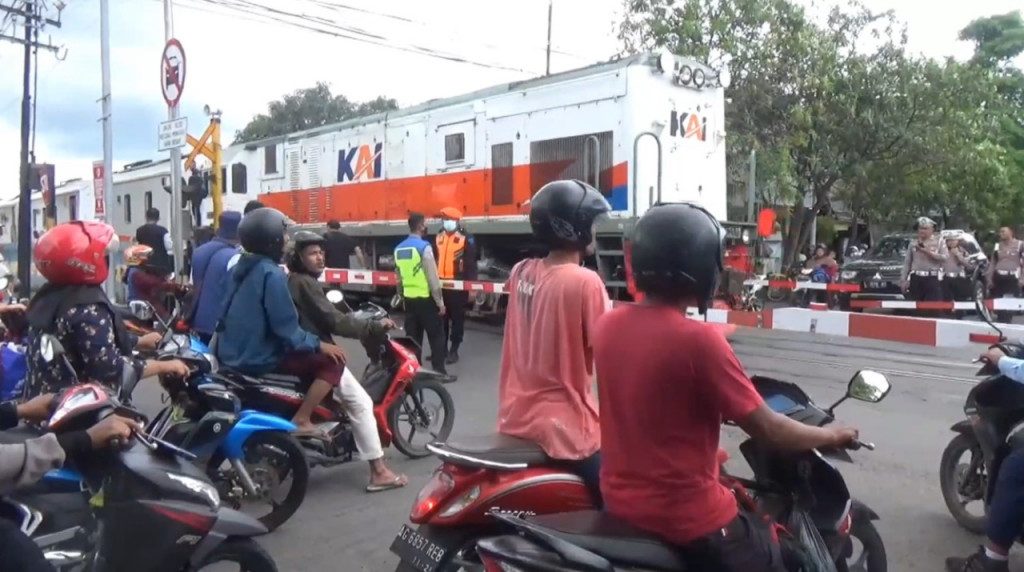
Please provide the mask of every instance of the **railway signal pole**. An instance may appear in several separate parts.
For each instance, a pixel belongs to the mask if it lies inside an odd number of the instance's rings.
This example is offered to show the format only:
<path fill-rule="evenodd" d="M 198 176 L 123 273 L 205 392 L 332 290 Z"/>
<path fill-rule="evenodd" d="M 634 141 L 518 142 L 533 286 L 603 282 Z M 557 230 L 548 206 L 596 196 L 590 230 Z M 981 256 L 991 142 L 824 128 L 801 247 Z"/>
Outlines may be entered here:
<path fill-rule="evenodd" d="M 29 150 L 32 130 L 32 81 L 33 55 L 37 57 L 39 49 L 48 50 L 56 54 L 59 48 L 48 43 L 39 43 L 39 31 L 44 26 L 60 27 L 60 21 L 46 18 L 41 15 L 41 4 L 35 0 L 24 0 L 19 7 L 15 4 L 10 6 L 0 5 L 0 12 L 5 12 L 8 18 L 21 19 L 24 33 L 20 38 L 14 35 L 0 35 L 0 39 L 24 45 L 22 116 L 21 121 L 20 188 L 18 215 L 17 219 L 18 275 L 20 286 L 19 297 L 29 298 L 31 294 L 31 275 L 33 239 Z M 56 182 L 51 180 L 52 189 L 56 187 Z"/>

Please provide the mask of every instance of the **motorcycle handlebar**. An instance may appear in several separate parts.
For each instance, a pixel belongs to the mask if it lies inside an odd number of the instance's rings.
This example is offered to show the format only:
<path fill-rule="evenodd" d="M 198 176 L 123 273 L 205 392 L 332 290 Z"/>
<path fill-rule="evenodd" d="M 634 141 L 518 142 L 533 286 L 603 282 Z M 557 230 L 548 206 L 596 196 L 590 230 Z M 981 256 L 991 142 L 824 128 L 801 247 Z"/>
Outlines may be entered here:
<path fill-rule="evenodd" d="M 870 451 L 874 451 L 876 447 L 874 443 L 869 442 L 865 442 L 858 439 L 853 439 L 847 448 L 854 451 L 858 450 L 862 448 L 866 449 Z"/>

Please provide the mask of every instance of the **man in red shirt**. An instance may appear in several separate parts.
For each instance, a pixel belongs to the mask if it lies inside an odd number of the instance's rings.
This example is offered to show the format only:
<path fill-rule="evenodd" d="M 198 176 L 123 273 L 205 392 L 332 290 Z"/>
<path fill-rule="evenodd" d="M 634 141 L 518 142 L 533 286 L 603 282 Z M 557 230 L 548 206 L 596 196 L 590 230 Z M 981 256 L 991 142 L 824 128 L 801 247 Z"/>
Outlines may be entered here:
<path fill-rule="evenodd" d="M 633 230 L 631 266 L 638 289 L 645 294 L 643 302 L 613 310 L 600 319 L 594 344 L 601 420 L 602 454 L 601 487 L 607 512 L 682 547 L 695 569 L 722 572 L 774 572 L 783 570 L 779 549 L 766 522 L 739 509 L 734 495 L 719 482 L 718 452 L 721 423 L 731 419 L 751 436 L 781 448 L 799 450 L 847 444 L 858 435 L 856 430 L 832 426 L 824 428 L 810 427 L 776 413 L 765 405 L 727 341 L 713 325 L 687 318 L 684 310 L 692 305 L 705 313 L 716 289 L 722 267 L 722 231 L 716 220 L 701 208 L 682 203 L 652 206 Z"/>
<path fill-rule="evenodd" d="M 534 236 L 550 248 L 547 257 L 526 259 L 513 268 L 507 286 L 509 295 L 499 382 L 499 433 L 534 441 L 553 459 L 560 461 L 581 477 L 600 506 L 600 432 L 597 403 L 593 394 L 593 337 L 597 321 L 611 306 L 603 281 L 597 273 L 581 265 L 583 258 L 593 252 L 596 220 L 610 211 L 610 205 L 598 190 L 580 181 L 567 180 L 549 183 L 539 190 L 530 201 L 530 221 Z"/>

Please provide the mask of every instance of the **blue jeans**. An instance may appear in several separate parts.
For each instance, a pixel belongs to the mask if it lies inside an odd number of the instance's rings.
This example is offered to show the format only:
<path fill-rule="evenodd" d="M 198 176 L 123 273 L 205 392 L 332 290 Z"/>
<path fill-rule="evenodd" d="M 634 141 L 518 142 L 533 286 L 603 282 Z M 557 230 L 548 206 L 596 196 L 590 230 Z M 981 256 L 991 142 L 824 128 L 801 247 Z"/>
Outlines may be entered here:
<path fill-rule="evenodd" d="M 997 546 L 1009 550 L 1024 529 L 1024 451 L 1018 450 L 1009 454 L 1000 466 L 987 521 L 987 538 Z"/>
<path fill-rule="evenodd" d="M 599 509 L 603 508 L 603 499 L 600 486 L 600 473 L 601 461 L 600 450 L 588 457 L 580 460 L 568 461 L 561 461 L 568 470 L 578 475 L 583 481 L 595 502 L 596 507 Z"/>

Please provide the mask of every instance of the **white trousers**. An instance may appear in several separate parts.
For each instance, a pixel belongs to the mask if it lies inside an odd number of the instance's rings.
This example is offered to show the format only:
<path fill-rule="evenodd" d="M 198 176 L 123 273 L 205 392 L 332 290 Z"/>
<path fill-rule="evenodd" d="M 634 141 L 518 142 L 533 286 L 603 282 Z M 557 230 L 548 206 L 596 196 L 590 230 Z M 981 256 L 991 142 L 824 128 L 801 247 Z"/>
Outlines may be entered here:
<path fill-rule="evenodd" d="M 373 415 L 373 401 L 353 373 L 346 366 L 338 391 L 338 395 L 343 406 L 351 421 L 355 444 L 361 460 L 369 461 L 383 458 L 383 451 L 375 419 Z"/>

